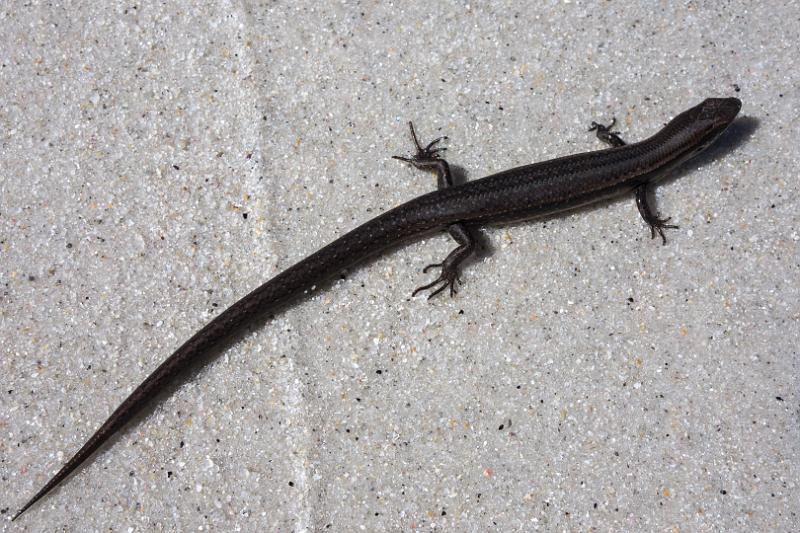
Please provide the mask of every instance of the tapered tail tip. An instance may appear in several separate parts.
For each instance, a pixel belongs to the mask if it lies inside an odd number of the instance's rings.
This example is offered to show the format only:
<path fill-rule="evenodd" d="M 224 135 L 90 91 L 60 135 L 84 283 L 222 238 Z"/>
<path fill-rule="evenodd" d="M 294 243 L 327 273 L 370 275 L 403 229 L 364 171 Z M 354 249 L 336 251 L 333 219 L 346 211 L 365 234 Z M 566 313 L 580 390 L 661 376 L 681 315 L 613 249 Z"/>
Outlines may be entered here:
<path fill-rule="evenodd" d="M 40 492 L 30 500 L 12 516 L 11 521 L 15 521 L 18 518 L 27 510 L 37 502 L 44 494 L 44 492 Z"/>
<path fill-rule="evenodd" d="M 18 518 L 27 510 L 28 506 L 24 506 L 26 507 L 21 508 L 17 513 L 12 516 L 11 521 L 15 521 Z"/>

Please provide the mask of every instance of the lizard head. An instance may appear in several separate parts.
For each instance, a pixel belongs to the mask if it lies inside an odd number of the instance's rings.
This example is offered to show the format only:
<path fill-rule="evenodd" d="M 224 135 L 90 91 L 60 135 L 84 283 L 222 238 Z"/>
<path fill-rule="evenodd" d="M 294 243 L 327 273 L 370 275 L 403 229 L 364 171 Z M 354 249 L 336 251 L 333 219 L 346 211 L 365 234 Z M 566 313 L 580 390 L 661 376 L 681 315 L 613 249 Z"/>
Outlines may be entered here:
<path fill-rule="evenodd" d="M 682 113 L 674 119 L 674 122 L 682 121 L 691 125 L 692 134 L 702 139 L 698 142 L 694 153 L 700 152 L 716 140 L 728 127 L 737 115 L 741 108 L 741 101 L 736 98 L 731 97 L 727 98 L 708 98 L 696 106 Z"/>

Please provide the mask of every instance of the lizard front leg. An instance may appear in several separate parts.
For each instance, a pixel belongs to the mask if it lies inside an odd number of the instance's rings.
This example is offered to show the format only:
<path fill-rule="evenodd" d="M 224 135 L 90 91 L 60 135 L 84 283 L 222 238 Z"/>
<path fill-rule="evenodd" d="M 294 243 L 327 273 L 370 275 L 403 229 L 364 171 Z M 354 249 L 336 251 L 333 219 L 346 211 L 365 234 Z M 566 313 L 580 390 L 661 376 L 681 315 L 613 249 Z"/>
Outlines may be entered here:
<path fill-rule="evenodd" d="M 644 182 L 637 187 L 635 191 L 636 202 L 638 210 L 641 216 L 651 229 L 651 238 L 655 238 L 656 232 L 661 236 L 663 246 L 667 241 L 664 233 L 664 229 L 678 229 L 678 225 L 667 224 L 671 217 L 660 218 L 650 199 L 650 182 Z M 600 124 L 596 122 L 592 122 L 589 132 L 596 131 L 596 137 L 603 142 L 613 147 L 619 147 L 627 145 L 619 136 L 619 132 L 612 131 L 615 124 L 616 120 L 612 118 L 612 122 L 607 126 Z"/>

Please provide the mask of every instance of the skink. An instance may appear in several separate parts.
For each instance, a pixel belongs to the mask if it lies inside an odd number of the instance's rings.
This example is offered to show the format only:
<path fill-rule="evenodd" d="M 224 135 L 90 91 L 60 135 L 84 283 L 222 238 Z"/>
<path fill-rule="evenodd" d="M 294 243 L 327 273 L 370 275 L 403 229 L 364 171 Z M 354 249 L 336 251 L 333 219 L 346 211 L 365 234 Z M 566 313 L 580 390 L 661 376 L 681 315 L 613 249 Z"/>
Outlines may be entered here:
<path fill-rule="evenodd" d="M 394 157 L 437 175 L 439 190 L 415 198 L 370 220 L 288 268 L 229 307 L 196 333 L 154 370 L 121 404 L 77 452 L 15 515 L 15 519 L 65 479 L 182 372 L 243 325 L 255 318 L 270 313 L 342 271 L 401 242 L 438 229 L 446 229 L 458 245 L 442 262 L 424 269 L 439 268 L 440 275 L 432 282 L 417 289 L 414 293 L 431 289 L 430 297 L 447 288 L 453 295 L 459 282 L 459 266 L 474 250 L 473 230 L 486 225 L 537 218 L 634 191 L 639 212 L 655 237 L 657 231 L 665 244 L 664 229 L 676 228 L 657 216 L 648 198 L 648 189 L 671 170 L 707 147 L 731 124 L 742 105 L 737 98 L 710 98 L 678 115 L 652 137 L 634 144 L 625 144 L 612 127 L 593 123 L 592 130 L 612 148 L 563 157 L 512 169 L 459 185 L 454 185 L 448 164 L 441 156 L 442 148 L 437 147 L 442 137 L 422 147 L 411 127 L 417 153 L 411 157 Z"/>

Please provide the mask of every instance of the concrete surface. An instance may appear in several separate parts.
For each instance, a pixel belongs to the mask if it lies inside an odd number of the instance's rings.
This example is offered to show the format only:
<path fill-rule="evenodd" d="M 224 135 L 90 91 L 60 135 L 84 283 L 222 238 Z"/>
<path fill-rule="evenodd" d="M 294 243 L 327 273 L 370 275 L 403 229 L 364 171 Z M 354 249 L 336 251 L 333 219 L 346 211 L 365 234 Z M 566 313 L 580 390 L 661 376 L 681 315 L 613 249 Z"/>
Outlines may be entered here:
<path fill-rule="evenodd" d="M 748 2 L 627 3 L 462 3 L 300 2 L 114 3 L 9 1 L 0 5 L 0 374 L 0 529 L 10 531 L 797 531 L 800 469 L 798 151 L 798 5 Z M 264 280 L 356 225 L 434 186 L 433 180 L 388 158 L 411 150 L 405 123 L 414 119 L 423 138 L 450 135 L 448 157 L 473 179 L 511 166 L 601 147 L 586 130 L 591 121 L 617 117 L 625 139 L 643 139 L 675 115 L 709 96 L 737 96 L 744 102 L 742 117 L 716 148 L 658 189 L 658 209 L 682 226 L 664 247 L 651 239 L 630 198 L 555 219 L 484 231 L 486 250 L 464 273 L 462 292 L 454 299 L 409 298 L 412 289 L 430 279 L 419 271 L 453 247 L 445 234 L 423 239 L 360 268 L 246 335 L 112 442 L 76 475 L 15 523 L 7 520 L 85 440 L 136 384 L 196 329 Z"/>

